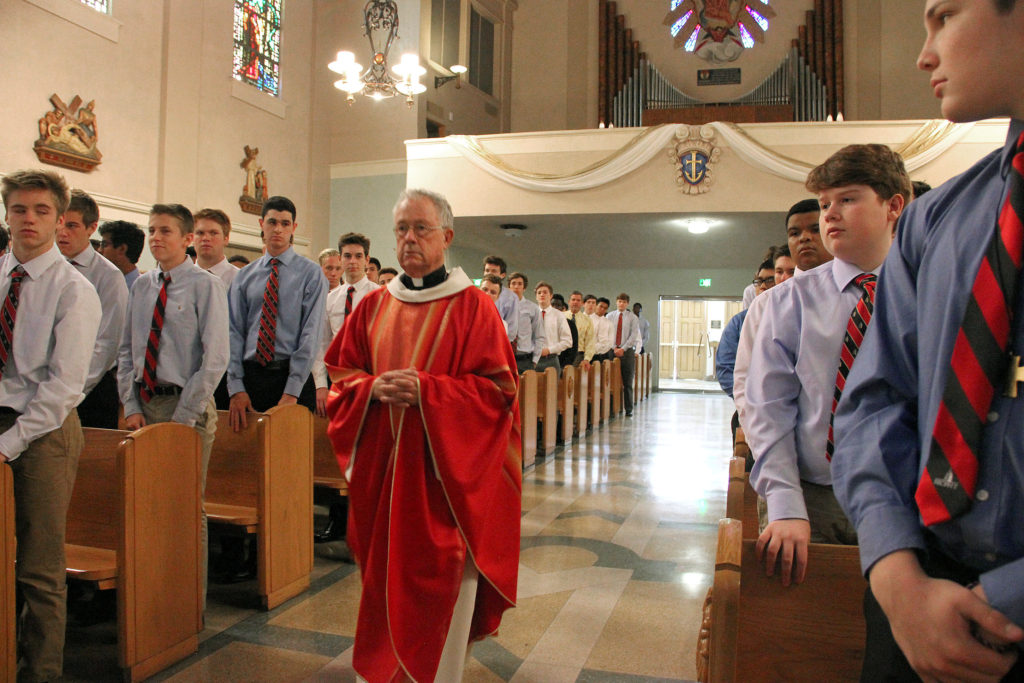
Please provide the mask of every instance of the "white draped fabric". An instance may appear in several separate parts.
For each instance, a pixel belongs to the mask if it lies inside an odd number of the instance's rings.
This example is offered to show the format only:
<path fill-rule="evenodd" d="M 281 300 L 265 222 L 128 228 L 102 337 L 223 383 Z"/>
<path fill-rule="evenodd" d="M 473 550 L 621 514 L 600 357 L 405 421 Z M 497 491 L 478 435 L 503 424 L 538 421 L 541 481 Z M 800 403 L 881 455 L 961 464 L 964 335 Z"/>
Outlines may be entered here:
<path fill-rule="evenodd" d="M 685 124 L 666 124 L 645 129 L 626 144 L 605 158 L 584 168 L 565 174 L 548 174 L 519 170 L 506 163 L 498 156 L 488 151 L 477 137 L 457 135 L 446 137 L 447 142 L 472 164 L 502 181 L 522 189 L 539 192 L 565 192 L 595 188 L 617 180 L 633 172 L 674 144 L 676 139 L 685 139 L 690 128 Z M 756 169 L 788 180 L 803 183 L 813 165 L 780 154 L 760 143 L 734 123 L 714 122 L 702 126 L 705 140 L 713 130 L 725 147 Z M 944 121 L 929 121 L 924 124 L 896 150 L 902 154 L 908 173 L 912 173 L 941 155 L 963 139 L 974 123 L 955 124 Z"/>

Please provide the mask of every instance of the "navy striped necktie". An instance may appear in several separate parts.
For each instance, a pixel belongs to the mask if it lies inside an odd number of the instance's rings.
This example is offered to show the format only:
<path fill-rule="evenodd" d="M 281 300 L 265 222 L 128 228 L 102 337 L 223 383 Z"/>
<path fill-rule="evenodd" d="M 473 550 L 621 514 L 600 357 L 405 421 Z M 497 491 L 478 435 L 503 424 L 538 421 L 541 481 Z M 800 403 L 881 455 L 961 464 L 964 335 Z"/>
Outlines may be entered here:
<path fill-rule="evenodd" d="M 836 409 L 855 358 L 858 353 L 863 337 L 872 315 L 877 277 L 870 273 L 862 273 L 853 281 L 864 291 L 851 313 L 844 338 L 836 380 L 830 416 L 826 448 L 826 457 L 830 462 L 834 453 L 834 421 Z"/>

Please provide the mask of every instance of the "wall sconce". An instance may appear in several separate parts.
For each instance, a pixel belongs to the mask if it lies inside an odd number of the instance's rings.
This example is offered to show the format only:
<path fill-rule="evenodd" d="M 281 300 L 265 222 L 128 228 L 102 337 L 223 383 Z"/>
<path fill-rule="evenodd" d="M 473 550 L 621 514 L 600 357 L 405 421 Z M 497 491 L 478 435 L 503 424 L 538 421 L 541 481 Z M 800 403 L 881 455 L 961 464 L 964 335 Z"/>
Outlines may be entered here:
<path fill-rule="evenodd" d="M 455 89 L 461 89 L 461 75 L 468 71 L 467 67 L 455 63 L 449 70 L 454 75 L 446 76 L 435 76 L 435 89 L 439 88 L 446 83 L 455 79 Z"/>

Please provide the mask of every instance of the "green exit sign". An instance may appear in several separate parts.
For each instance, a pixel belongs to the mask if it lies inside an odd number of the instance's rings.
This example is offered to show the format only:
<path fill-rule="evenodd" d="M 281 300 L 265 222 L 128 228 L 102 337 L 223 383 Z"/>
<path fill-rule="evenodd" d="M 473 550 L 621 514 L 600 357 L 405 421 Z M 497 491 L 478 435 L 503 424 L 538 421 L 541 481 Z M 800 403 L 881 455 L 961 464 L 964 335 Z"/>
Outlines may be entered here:
<path fill-rule="evenodd" d="M 708 288 L 712 286 L 712 282 L 711 278 L 699 278 L 699 286 L 703 288 Z"/>

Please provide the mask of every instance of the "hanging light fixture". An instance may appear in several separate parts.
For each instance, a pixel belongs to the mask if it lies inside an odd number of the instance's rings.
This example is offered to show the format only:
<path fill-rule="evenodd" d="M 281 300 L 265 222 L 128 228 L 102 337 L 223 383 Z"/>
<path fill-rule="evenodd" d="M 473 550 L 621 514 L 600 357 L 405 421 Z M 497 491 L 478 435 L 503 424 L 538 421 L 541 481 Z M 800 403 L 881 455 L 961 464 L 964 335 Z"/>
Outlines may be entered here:
<path fill-rule="evenodd" d="M 356 62 L 354 53 L 347 51 L 339 51 L 335 61 L 328 64 L 328 68 L 341 75 L 341 79 L 334 83 L 335 87 L 347 93 L 347 100 L 350 104 L 354 101 L 356 93 L 363 92 L 375 100 L 379 100 L 401 94 L 406 96 L 406 103 L 411 107 L 414 101 L 414 96 L 425 91 L 427 87 L 418 81 L 427 71 L 420 65 L 418 56 L 413 53 L 404 54 L 400 63 L 388 70 L 388 57 L 391 46 L 398 35 L 398 10 L 395 0 L 369 0 L 364 8 L 364 32 L 370 43 L 372 56 L 370 65 L 364 72 L 362 66 Z"/>

